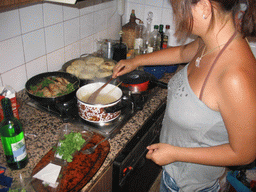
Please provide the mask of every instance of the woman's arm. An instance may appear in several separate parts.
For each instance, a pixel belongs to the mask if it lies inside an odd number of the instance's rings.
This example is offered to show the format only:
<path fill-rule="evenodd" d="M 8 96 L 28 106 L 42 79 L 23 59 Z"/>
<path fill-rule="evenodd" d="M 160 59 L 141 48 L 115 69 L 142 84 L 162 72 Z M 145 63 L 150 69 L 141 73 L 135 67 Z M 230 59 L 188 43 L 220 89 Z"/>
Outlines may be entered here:
<path fill-rule="evenodd" d="M 116 77 L 132 71 L 136 69 L 136 68 L 140 66 L 159 65 L 177 64 L 190 62 L 197 52 L 201 41 L 198 37 L 196 40 L 184 46 L 172 47 L 164 49 L 159 51 L 153 52 L 148 54 L 140 55 L 132 59 L 124 60 L 119 61 L 117 65 L 115 67 L 113 73 L 113 77 L 115 78 Z"/>

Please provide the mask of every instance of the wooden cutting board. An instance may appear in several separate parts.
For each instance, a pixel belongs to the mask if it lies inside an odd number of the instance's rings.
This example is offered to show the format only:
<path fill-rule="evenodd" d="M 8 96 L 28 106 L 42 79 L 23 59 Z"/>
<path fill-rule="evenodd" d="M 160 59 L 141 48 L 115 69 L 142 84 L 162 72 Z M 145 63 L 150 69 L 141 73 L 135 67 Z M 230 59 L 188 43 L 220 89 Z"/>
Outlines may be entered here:
<path fill-rule="evenodd" d="M 95 153 L 89 155 L 83 154 L 79 152 L 74 156 L 73 161 L 62 167 L 61 174 L 60 172 L 61 177 L 58 180 L 59 184 L 57 188 L 52 188 L 48 186 L 44 186 L 41 180 L 35 179 L 32 181 L 32 185 L 35 190 L 39 192 L 59 192 L 78 191 L 82 189 L 95 174 L 99 169 L 103 163 L 110 150 L 110 145 L 108 141 L 105 141 L 96 148 Z M 47 165 L 49 163 L 54 160 L 54 152 L 52 148 L 40 161 L 33 170 L 32 175 L 34 175 Z M 94 134 L 89 142 L 82 150 L 89 148 L 93 146 L 105 138 L 102 135 L 95 133 Z"/>

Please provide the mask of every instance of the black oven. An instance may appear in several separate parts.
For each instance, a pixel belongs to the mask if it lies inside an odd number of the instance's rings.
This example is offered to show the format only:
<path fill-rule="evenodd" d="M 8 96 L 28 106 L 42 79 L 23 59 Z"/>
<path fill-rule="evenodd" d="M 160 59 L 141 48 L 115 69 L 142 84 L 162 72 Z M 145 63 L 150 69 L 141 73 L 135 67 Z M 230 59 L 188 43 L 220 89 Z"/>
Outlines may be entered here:
<path fill-rule="evenodd" d="M 161 171 L 161 167 L 157 165 L 153 162 L 145 157 L 148 150 L 145 148 L 150 144 L 159 142 L 159 137 L 163 119 L 164 113 L 166 106 L 165 100 L 160 106 L 148 119 L 141 128 L 134 136 L 131 140 L 115 159 L 113 163 L 113 169 L 112 192 L 135 192 L 148 191 Z"/>

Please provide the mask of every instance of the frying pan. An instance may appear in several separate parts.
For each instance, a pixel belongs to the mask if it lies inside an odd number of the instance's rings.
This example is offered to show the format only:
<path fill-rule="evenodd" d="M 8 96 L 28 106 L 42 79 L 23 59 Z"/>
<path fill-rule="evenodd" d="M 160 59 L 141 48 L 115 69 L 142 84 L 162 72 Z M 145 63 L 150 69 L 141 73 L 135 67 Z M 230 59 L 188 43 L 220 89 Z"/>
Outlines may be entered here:
<path fill-rule="evenodd" d="M 152 85 L 161 87 L 162 88 L 167 89 L 167 83 L 162 82 L 158 80 L 157 79 L 155 76 L 147 72 L 138 70 L 135 70 L 133 71 L 117 78 L 122 82 L 121 86 L 122 86 L 129 89 L 132 93 L 141 93 L 147 91 L 149 88 L 149 86 L 153 86 Z"/>
<path fill-rule="evenodd" d="M 38 102 L 42 104 L 50 105 L 51 104 L 55 104 L 68 101 L 74 98 L 75 97 L 76 91 L 79 88 L 80 84 L 80 80 L 75 76 L 71 74 L 64 72 L 45 72 L 47 73 L 42 73 L 35 76 L 34 76 L 27 81 L 25 85 L 25 89 L 29 97 Z M 34 86 L 41 82 L 45 77 L 62 77 L 66 79 L 72 84 L 73 84 L 75 89 L 71 92 L 67 94 L 59 96 L 53 97 L 42 97 L 34 95 L 29 92 L 31 86 Z"/>
<path fill-rule="evenodd" d="M 108 76 L 101 78 L 96 78 L 96 77 L 92 79 L 85 79 L 79 78 L 81 83 L 81 86 L 84 85 L 91 83 L 98 82 L 106 82 L 113 76 L 111 75 L 109 76 Z M 86 61 L 90 58 L 95 57 L 97 56 L 94 56 L 90 55 L 84 54 L 80 56 L 80 58 L 73 59 L 63 64 L 62 69 L 61 67 L 61 71 L 67 72 L 66 71 L 68 66 L 70 66 L 74 61 L 78 60 L 82 60 Z M 117 62 L 111 59 L 103 58 L 105 62 L 114 62 L 116 64 Z"/>

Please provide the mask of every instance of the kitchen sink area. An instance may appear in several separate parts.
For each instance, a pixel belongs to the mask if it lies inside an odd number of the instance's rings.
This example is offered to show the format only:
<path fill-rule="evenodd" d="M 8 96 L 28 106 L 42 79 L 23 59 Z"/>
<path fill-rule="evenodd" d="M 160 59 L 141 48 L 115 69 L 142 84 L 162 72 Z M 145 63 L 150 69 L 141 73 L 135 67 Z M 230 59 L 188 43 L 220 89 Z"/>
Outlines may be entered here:
<path fill-rule="evenodd" d="M 30 99 L 25 91 L 23 90 L 17 93 L 18 102 L 20 103 L 19 112 L 20 119 L 24 129 L 26 144 L 29 160 L 29 162 L 26 167 L 20 170 L 13 171 L 8 168 L 6 170 L 5 175 L 9 177 L 16 178 L 21 174 L 26 175 L 30 175 L 37 164 L 52 148 L 57 143 L 61 127 L 67 123 L 70 123 L 55 115 L 36 108 L 27 104 Z M 82 187 L 81 191 L 93 191 L 96 189 L 100 189 L 106 191 L 112 191 L 112 175 L 113 163 L 126 146 L 126 149 L 130 147 L 135 148 L 130 141 L 135 142 L 137 137 L 142 134 L 142 129 L 144 129 L 148 132 L 143 125 L 149 121 L 154 114 L 157 117 L 161 115 L 155 112 L 162 106 L 161 112 L 163 115 L 164 108 L 163 106 L 166 101 L 167 90 L 155 86 L 154 92 L 147 100 L 141 109 L 136 111 L 115 133 L 109 141 L 110 149 L 103 163 L 99 168 L 96 173 L 89 181 L 86 185 Z M 7 167 L 6 160 L 3 151 L 2 144 L 0 147 L 0 162 L 1 166 Z M 104 137 L 112 133 L 104 132 L 106 133 L 100 131 L 101 128 L 94 130 L 85 125 L 85 129 L 96 132 Z M 167 83 L 173 74 L 167 73 L 160 80 Z M 108 175 L 107 179 L 111 182 L 101 182 L 106 176 L 107 173 Z M 184 66 L 180 65 L 178 69 L 179 70 Z M 126 170 L 124 166 L 120 168 Z M 156 175 L 158 176 L 159 171 Z M 155 134 L 153 129 L 153 134 Z M 139 137 L 143 137 L 143 135 Z"/>

